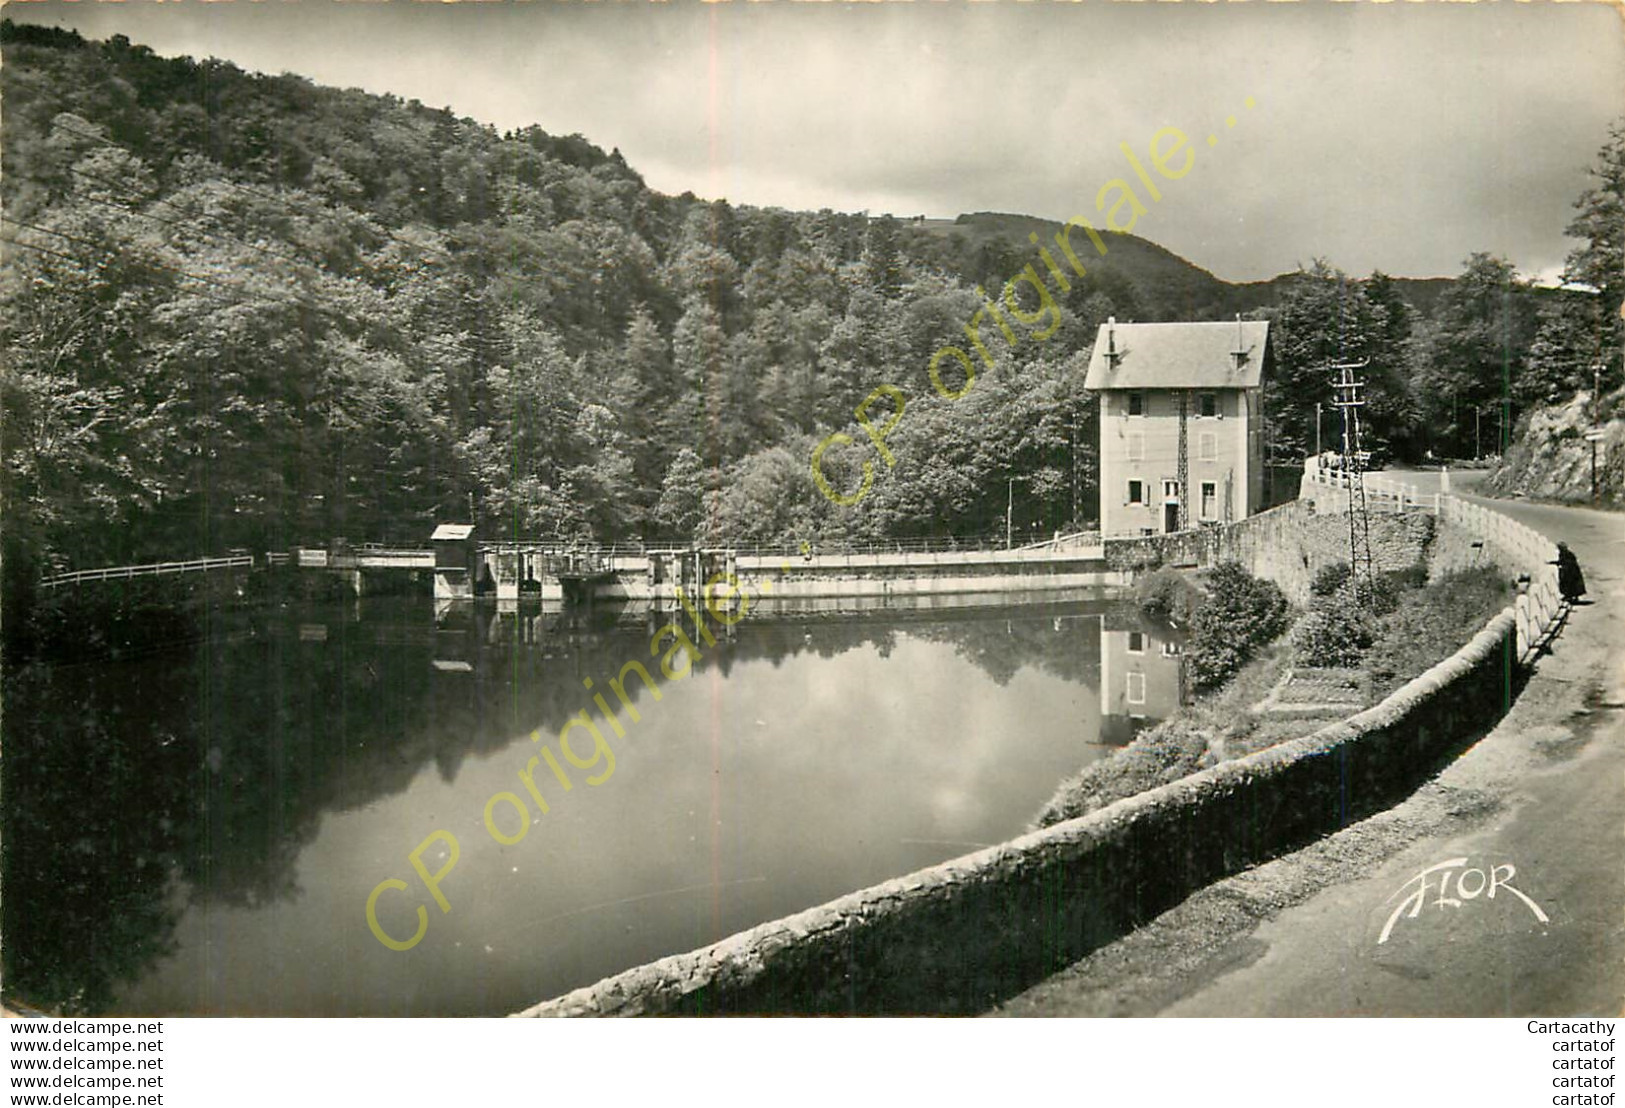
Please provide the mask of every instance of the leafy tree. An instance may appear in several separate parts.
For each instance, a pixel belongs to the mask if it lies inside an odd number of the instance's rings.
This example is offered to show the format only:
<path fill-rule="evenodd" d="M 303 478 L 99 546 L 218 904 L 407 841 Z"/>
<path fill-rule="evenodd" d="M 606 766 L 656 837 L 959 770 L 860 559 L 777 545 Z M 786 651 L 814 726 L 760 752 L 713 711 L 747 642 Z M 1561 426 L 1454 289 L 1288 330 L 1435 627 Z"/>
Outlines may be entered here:
<path fill-rule="evenodd" d="M 1432 328 L 1420 350 L 1417 384 L 1421 413 L 1436 452 L 1456 456 L 1478 455 L 1487 447 L 1482 434 L 1485 420 L 1498 416 L 1503 433 L 1510 432 L 1509 401 L 1513 385 L 1522 373 L 1524 356 L 1535 333 L 1535 310 L 1510 263 L 1480 252 L 1468 258 L 1465 269 L 1440 299 Z"/>
<path fill-rule="evenodd" d="M 1365 371 L 1368 404 L 1361 416 L 1370 427 L 1377 445 L 1391 447 L 1398 456 L 1413 461 L 1420 460 L 1423 450 L 1418 438 L 1418 404 L 1411 385 L 1411 345 L 1417 318 L 1417 311 L 1406 298 L 1395 280 L 1380 271 L 1375 271 L 1363 282 L 1362 287 L 1380 332 L 1381 357 Z"/>
<path fill-rule="evenodd" d="M 1625 117 L 1610 126 L 1608 138 L 1590 171 L 1593 182 L 1576 201 L 1577 215 L 1565 229 L 1567 234 L 1583 241 L 1569 256 L 1565 275 L 1568 280 L 1601 290 L 1605 311 L 1613 319 L 1625 301 Z M 1614 318 L 1617 342 L 1618 319 Z"/>
<path fill-rule="evenodd" d="M 663 539 L 680 542 L 691 541 L 698 532 L 706 490 L 715 484 L 696 452 L 684 446 L 673 458 L 661 484 L 660 494 L 652 513 L 652 520 L 658 534 Z"/>
<path fill-rule="evenodd" d="M 1299 459 L 1315 452 L 1317 406 L 1325 410 L 1334 398 L 1332 364 L 1371 360 L 1361 375 L 1373 383 L 1366 396 L 1375 411 L 1404 407 L 1396 399 L 1382 396 L 1384 383 L 1390 385 L 1399 376 L 1386 369 L 1401 353 L 1386 346 L 1385 316 L 1368 298 L 1362 285 L 1320 259 L 1309 270 L 1300 272 L 1288 288 L 1274 312 L 1272 329 L 1273 371 L 1265 376 L 1264 405 L 1272 432 L 1271 450 L 1275 458 Z M 1372 427 L 1377 436 L 1392 433 L 1392 427 Z M 1323 449 L 1335 444 L 1322 439 Z"/>
<path fill-rule="evenodd" d="M 903 278 L 903 261 L 899 246 L 898 223 L 892 216 L 886 215 L 869 222 L 866 232 L 863 260 L 865 284 L 881 296 L 889 300 L 896 298 L 901 290 Z"/>
<path fill-rule="evenodd" d="M 1538 330 L 1529 353 L 1527 377 L 1516 389 L 1516 398 L 1524 404 L 1559 402 L 1580 389 L 1591 390 L 1596 368 L 1601 370 L 1597 381 L 1605 390 L 1619 386 L 1625 367 L 1625 321 L 1619 313 L 1625 308 L 1625 118 L 1611 125 L 1608 138 L 1591 170 L 1592 183 L 1574 203 L 1578 213 L 1566 228 L 1566 234 L 1583 241 L 1568 257 L 1564 274 L 1566 284 L 1596 292 L 1568 291 L 1548 298 L 1541 308 Z"/>
<path fill-rule="evenodd" d="M 824 536 L 822 521 L 829 505 L 814 484 L 804 453 L 781 446 L 754 454 L 731 469 L 720 489 L 708 494 L 700 537 L 711 543 L 766 542 L 808 540 Z"/>
<path fill-rule="evenodd" d="M 633 479 L 641 489 L 656 489 L 665 469 L 669 451 L 667 431 L 672 409 L 679 392 L 672 370 L 668 343 L 647 311 L 638 310 L 627 325 L 624 346 L 607 352 L 610 365 L 604 377 L 607 383 L 605 400 L 614 412 L 625 435 L 633 469 Z"/>
<path fill-rule="evenodd" d="M 948 236 L 886 216 L 760 210 L 651 191 L 618 153 L 531 126 L 507 134 L 420 104 L 242 72 L 226 62 L 162 58 L 128 41 L 99 42 L 4 22 L 6 117 L 0 196 L 18 242 L 0 279 L 0 391 L 8 418 L 0 453 L 8 576 L 26 562 L 92 564 L 351 537 L 415 539 L 434 521 L 474 509 L 482 525 L 512 534 L 685 535 L 707 525 L 758 536 L 774 525 L 828 537 L 1001 532 L 1012 487 L 1017 532 L 1047 532 L 1093 513 L 1094 407 L 1080 392 L 1081 360 L 1104 319 L 1189 318 L 1224 299 L 1120 260 L 1155 249 L 1129 240 L 1055 296 L 1055 333 L 1008 346 L 990 322 L 981 327 L 992 358 L 965 399 L 944 401 L 925 377 L 930 360 L 1030 261 L 1029 220 L 977 216 Z M 1397 442 L 1416 419 L 1394 347 L 1408 344 L 1418 366 L 1455 374 L 1458 321 L 1419 321 L 1381 273 L 1362 285 L 1321 264 L 1291 287 L 1275 316 L 1280 377 L 1270 395 L 1285 447 L 1304 448 L 1329 358 L 1374 355 L 1368 424 Z M 823 458 L 832 486 L 856 489 L 868 456 L 874 485 L 862 504 L 840 508 L 817 495 L 806 461 L 827 433 L 853 430 L 853 408 L 883 382 L 905 391 L 908 413 L 890 440 L 897 465 L 876 459 L 865 440 Z M 1580 216 L 1597 240 L 1574 269 L 1606 283 L 1618 158 L 1607 154 Z M 1577 322 L 1566 317 L 1542 331 L 1545 391 L 1571 386 L 1578 371 Z M 704 511 L 672 487 L 689 485 L 697 463 Z M 753 491 L 727 495 L 736 476 Z"/>
<path fill-rule="evenodd" d="M 1607 371 L 1601 377 L 1606 381 L 1618 381 L 1617 369 L 1608 363 L 1610 322 L 1604 318 L 1602 298 L 1594 294 L 1562 290 L 1549 295 L 1540 307 L 1537 331 L 1529 348 L 1526 368 L 1514 386 L 1514 398 L 1521 407 L 1562 402 L 1579 390 L 1593 388 L 1593 370 L 1600 367 Z"/>

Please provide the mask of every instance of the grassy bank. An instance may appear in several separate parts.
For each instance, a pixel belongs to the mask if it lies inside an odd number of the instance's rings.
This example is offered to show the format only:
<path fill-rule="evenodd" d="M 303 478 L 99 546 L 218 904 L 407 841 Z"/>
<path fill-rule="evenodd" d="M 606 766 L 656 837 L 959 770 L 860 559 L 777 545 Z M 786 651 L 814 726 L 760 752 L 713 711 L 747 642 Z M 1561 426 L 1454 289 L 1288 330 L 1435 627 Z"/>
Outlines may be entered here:
<path fill-rule="evenodd" d="M 1064 782 L 1035 820 L 1040 828 L 1085 814 L 1110 803 L 1198 771 L 1221 758 L 1228 742 L 1250 726 L 1245 707 L 1265 695 L 1279 677 L 1285 653 L 1270 646 L 1290 623 L 1290 608 L 1277 586 L 1253 577 L 1233 563 L 1224 563 L 1196 579 L 1167 569 L 1150 574 L 1136 588 L 1141 615 L 1150 620 L 1190 629 L 1184 655 L 1196 695 L 1194 701 L 1107 758 L 1087 766 L 1079 775 Z"/>
<path fill-rule="evenodd" d="M 1200 696 L 1173 716 L 1136 737 L 1131 743 L 1063 782 L 1036 818 L 1035 827 L 1043 827 L 1087 814 L 1113 802 L 1165 784 L 1217 763 L 1252 732 L 1257 723 L 1249 707 L 1267 695 L 1290 664 L 1286 643 L 1275 643 L 1247 663 L 1221 688 Z"/>
<path fill-rule="evenodd" d="M 1483 627 L 1485 622 L 1513 601 L 1513 590 L 1507 579 L 1492 567 L 1481 567 L 1445 575 L 1427 587 L 1409 591 L 1394 610 L 1382 618 L 1375 641 L 1363 661 L 1376 697 L 1382 697 L 1451 655 Z"/>
<path fill-rule="evenodd" d="M 1455 652 L 1511 601 L 1511 585 L 1492 567 L 1447 574 L 1429 585 L 1419 572 L 1384 575 L 1374 586 L 1348 584 L 1346 567 L 1317 582 L 1317 595 L 1306 611 L 1293 613 L 1291 634 L 1282 638 L 1274 621 L 1253 621 L 1263 640 L 1249 645 L 1237 632 L 1235 591 L 1216 604 L 1211 577 L 1204 592 L 1189 581 L 1173 583 L 1160 573 L 1147 579 L 1141 591 L 1142 609 L 1155 619 L 1169 612 L 1190 621 L 1194 636 L 1190 655 L 1201 658 L 1203 630 L 1222 641 L 1227 652 L 1251 655 L 1224 680 L 1111 756 L 1096 762 L 1062 784 L 1034 821 L 1038 828 L 1087 814 L 1115 801 L 1178 779 L 1228 758 L 1236 758 L 1319 729 L 1331 719 L 1307 714 L 1279 714 L 1283 709 L 1272 705 L 1281 689 L 1295 681 L 1351 684 L 1359 688 L 1361 699 L 1331 717 L 1342 718 L 1381 698 Z M 1273 605 L 1262 592 L 1251 603 L 1262 610 Z"/>

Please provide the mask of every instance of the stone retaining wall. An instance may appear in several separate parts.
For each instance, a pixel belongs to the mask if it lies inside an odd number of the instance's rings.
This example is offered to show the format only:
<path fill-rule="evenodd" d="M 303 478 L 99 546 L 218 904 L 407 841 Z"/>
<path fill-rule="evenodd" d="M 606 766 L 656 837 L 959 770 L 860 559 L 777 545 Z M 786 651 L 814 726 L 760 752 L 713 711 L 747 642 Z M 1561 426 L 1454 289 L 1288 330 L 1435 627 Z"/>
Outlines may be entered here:
<path fill-rule="evenodd" d="M 1435 538 L 1428 563 L 1430 582 L 1449 573 L 1493 565 L 1509 580 L 1528 570 L 1496 543 L 1488 541 L 1482 536 L 1446 518 L 1438 521 Z"/>
<path fill-rule="evenodd" d="M 1104 540 L 1104 560 L 1109 567 L 1119 572 L 1137 572 L 1153 570 L 1162 567 L 1208 567 L 1212 565 L 1223 541 L 1221 527 L 1208 526 L 1198 530 L 1128 537 L 1111 537 Z"/>
<path fill-rule="evenodd" d="M 1105 563 L 1115 571 L 1131 574 L 1163 566 L 1208 568 L 1220 560 L 1237 561 L 1252 574 L 1274 581 L 1294 603 L 1306 603 L 1315 573 L 1330 565 L 1349 561 L 1349 523 L 1347 514 L 1319 511 L 1308 502 L 1293 501 L 1229 525 L 1187 532 L 1105 540 Z M 1435 529 L 1435 518 L 1424 511 L 1372 514 L 1368 521 L 1373 564 L 1379 571 L 1406 569 L 1427 563 Z"/>
<path fill-rule="evenodd" d="M 1317 573 L 1330 565 L 1349 562 L 1349 519 L 1346 513 L 1328 514 L 1299 500 L 1241 522 L 1227 534 L 1222 556 L 1243 564 L 1252 574 L 1273 580 L 1293 602 L 1303 604 L 1308 600 L 1310 584 Z M 1426 564 L 1435 532 L 1435 517 L 1422 511 L 1399 514 L 1372 514 L 1367 518 L 1373 567 L 1378 571 L 1402 570 Z"/>
<path fill-rule="evenodd" d="M 1171 907 L 1198 888 L 1348 825 L 1407 796 L 1450 753 L 1492 726 L 1510 703 L 1516 651 L 1516 618 L 1508 608 L 1460 651 L 1369 710 L 1316 732 L 1110 805 L 1099 811 L 742 932 L 701 950 L 652 962 L 534 1007 L 523 1015 L 975 1013 L 1017 993 Z"/>

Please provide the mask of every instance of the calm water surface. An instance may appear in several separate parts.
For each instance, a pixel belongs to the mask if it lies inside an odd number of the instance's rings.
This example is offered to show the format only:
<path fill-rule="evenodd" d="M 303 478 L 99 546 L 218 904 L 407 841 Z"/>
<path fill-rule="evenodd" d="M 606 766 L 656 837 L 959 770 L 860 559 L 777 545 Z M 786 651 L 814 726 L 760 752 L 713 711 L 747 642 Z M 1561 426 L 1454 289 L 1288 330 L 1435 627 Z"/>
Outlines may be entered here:
<path fill-rule="evenodd" d="M 661 681 L 658 701 L 632 677 L 624 737 L 605 727 L 590 699 L 633 658 L 655 668 L 649 623 L 473 608 L 437 615 L 430 601 L 397 599 L 223 617 L 203 640 L 94 664 L 35 666 L 7 674 L 5 710 L 5 940 L 8 996 L 53 1011 L 191 1014 L 451 1015 L 508 1013 L 641 962 L 701 946 L 732 932 L 1021 833 L 1060 781 L 1172 706 L 1156 671 L 1173 655 L 1117 605 L 1077 601 L 967 613 L 745 622 L 714 647 L 696 639 L 702 657 L 686 680 Z M 567 765 L 568 793 L 543 765 L 534 778 L 551 810 L 530 803 L 518 774 L 569 718 L 590 709 L 614 755 L 614 771 L 596 787 Z M 407 856 L 437 830 L 456 838 L 459 856 L 440 884 L 450 909 L 442 913 L 417 878 Z M 499 844 L 484 825 L 486 801 L 503 791 L 525 801 L 529 826 L 517 843 Z M 377 917 L 388 934 L 409 939 L 425 905 L 429 930 L 410 951 L 388 950 L 368 929 L 367 895 L 388 877 L 408 883 L 380 893 Z M 504 800 L 495 811 L 504 836 L 518 836 L 522 819 Z M 440 840 L 421 859 L 432 874 L 448 860 Z"/>

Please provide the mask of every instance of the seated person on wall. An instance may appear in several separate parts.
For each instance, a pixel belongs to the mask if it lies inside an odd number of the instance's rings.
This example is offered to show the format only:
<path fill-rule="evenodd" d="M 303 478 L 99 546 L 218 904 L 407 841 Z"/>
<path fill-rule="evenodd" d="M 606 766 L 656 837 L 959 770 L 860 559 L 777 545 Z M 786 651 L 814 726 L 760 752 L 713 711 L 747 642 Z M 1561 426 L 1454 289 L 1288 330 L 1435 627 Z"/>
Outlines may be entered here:
<path fill-rule="evenodd" d="M 1548 563 L 1558 567 L 1558 583 L 1560 592 L 1565 600 L 1572 604 L 1578 601 L 1587 591 L 1582 571 L 1577 558 L 1565 542 L 1558 542 L 1558 558 Z"/>

